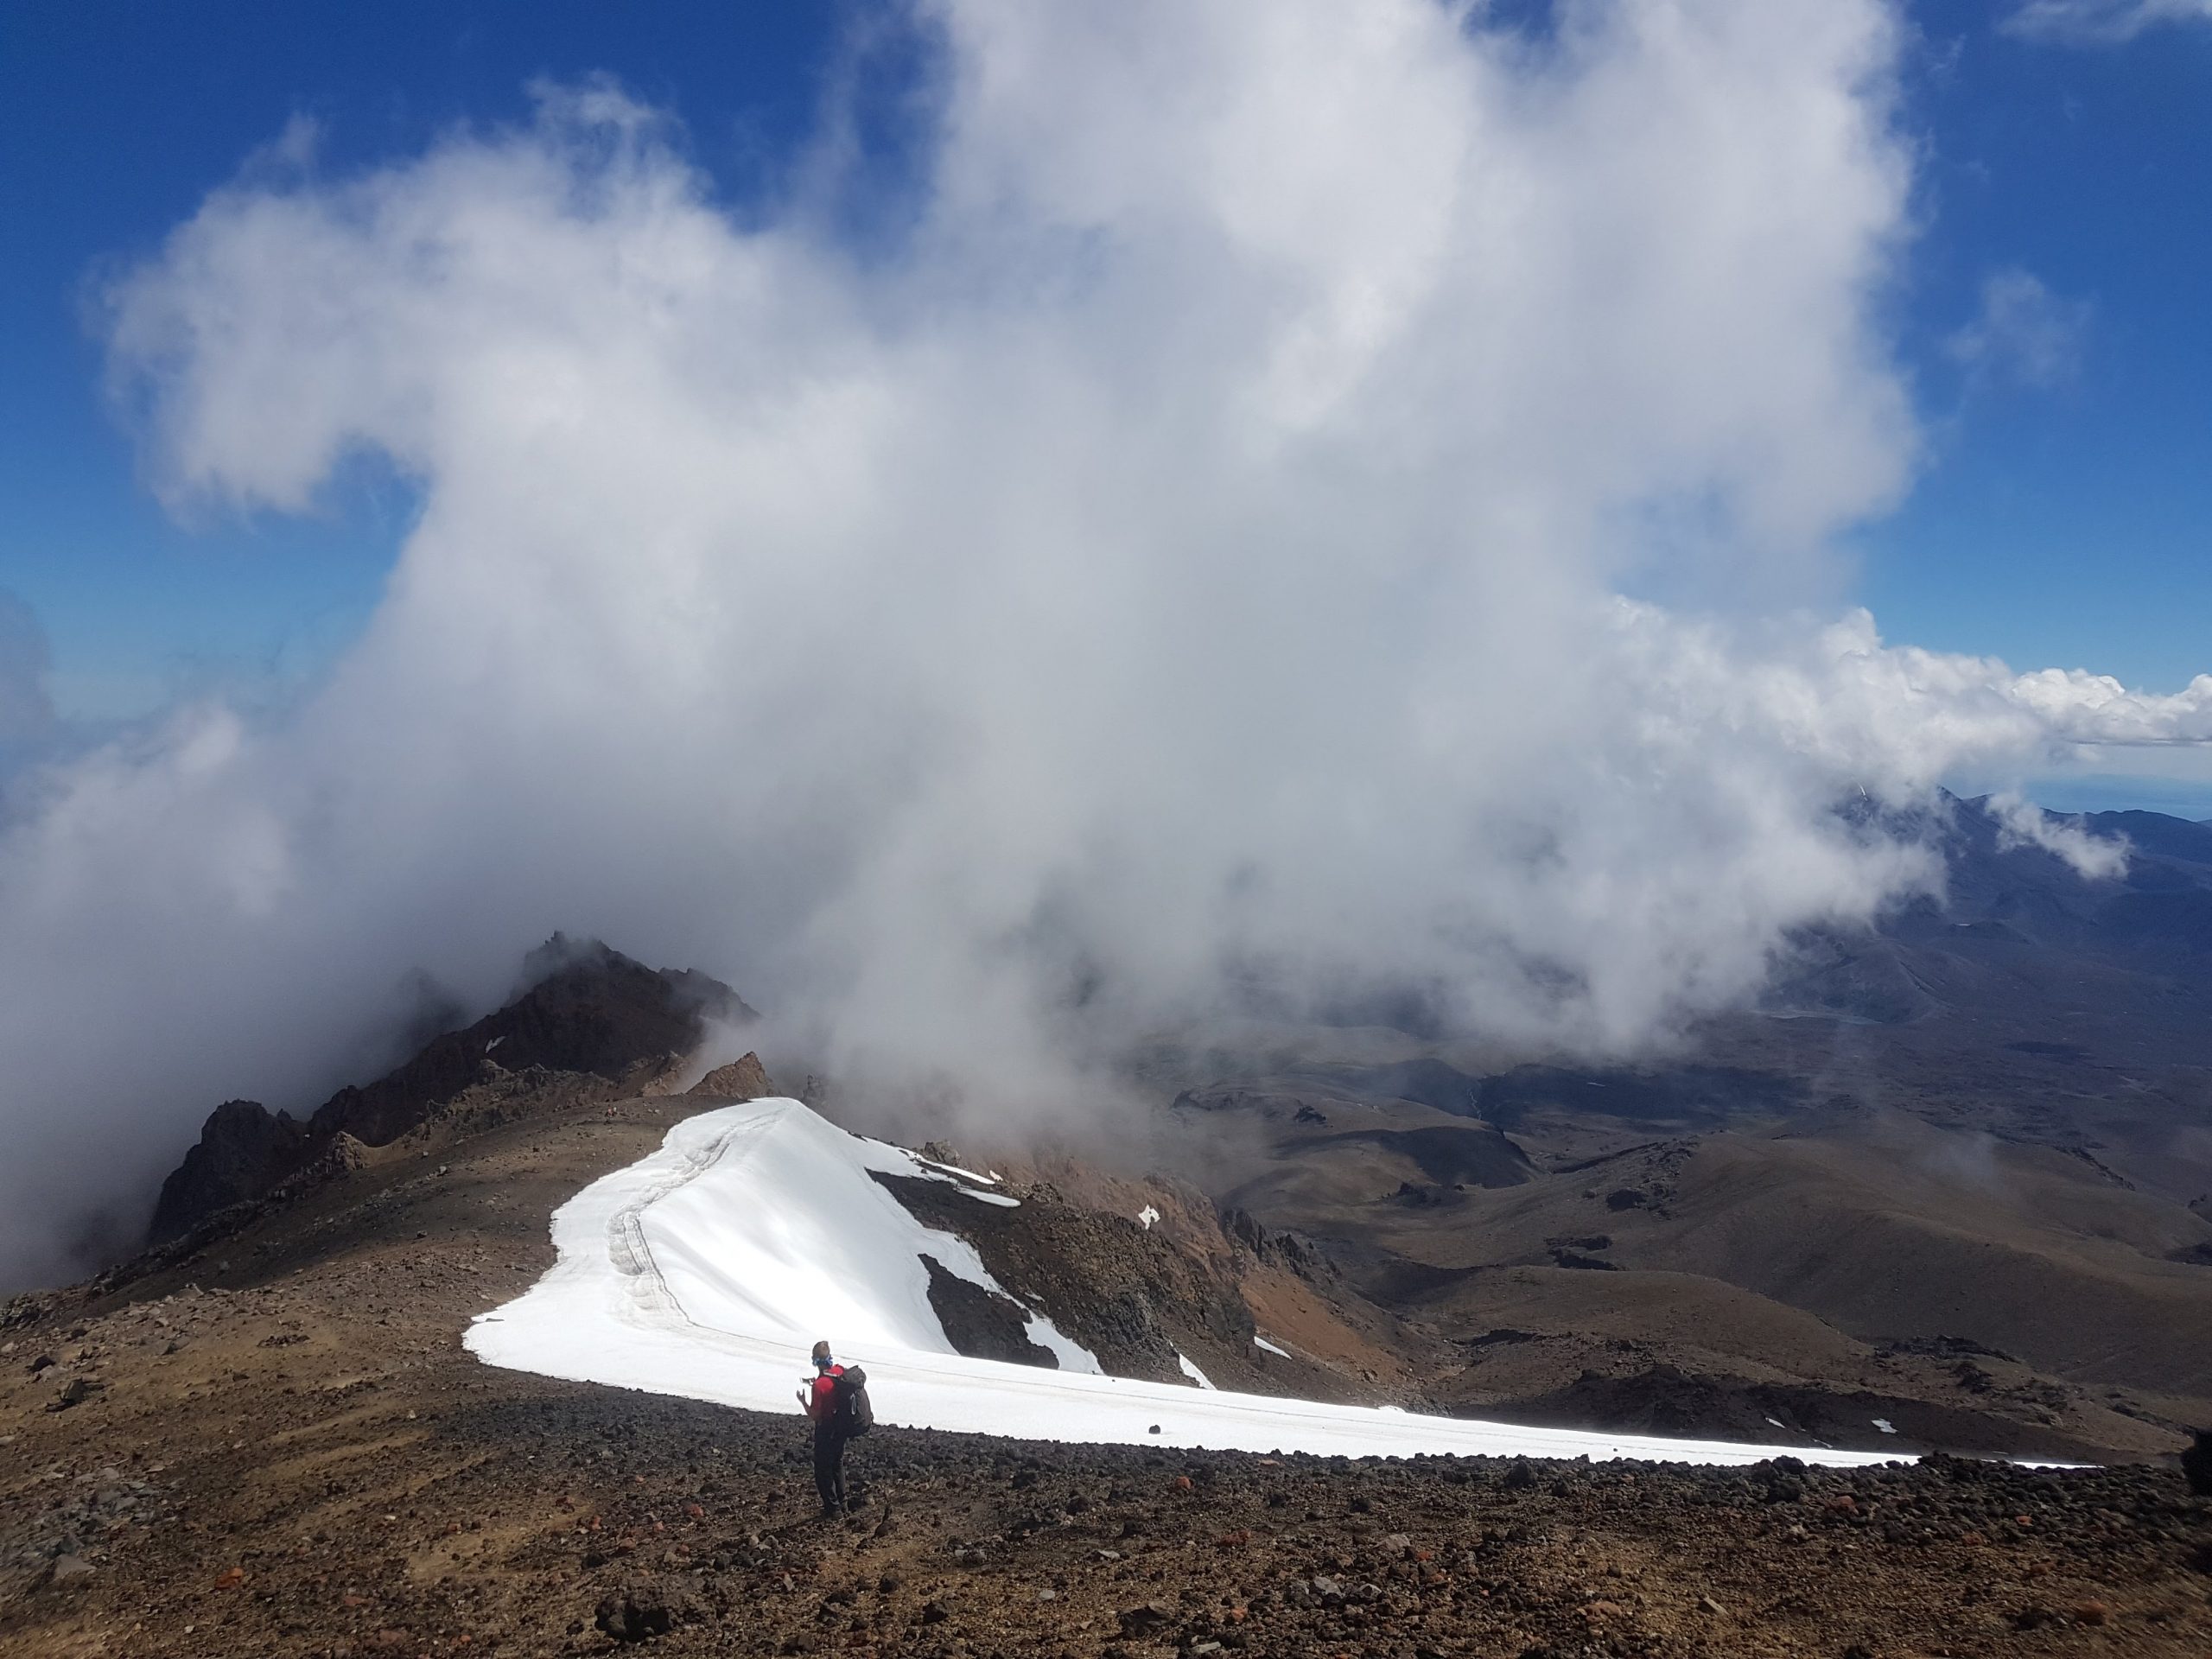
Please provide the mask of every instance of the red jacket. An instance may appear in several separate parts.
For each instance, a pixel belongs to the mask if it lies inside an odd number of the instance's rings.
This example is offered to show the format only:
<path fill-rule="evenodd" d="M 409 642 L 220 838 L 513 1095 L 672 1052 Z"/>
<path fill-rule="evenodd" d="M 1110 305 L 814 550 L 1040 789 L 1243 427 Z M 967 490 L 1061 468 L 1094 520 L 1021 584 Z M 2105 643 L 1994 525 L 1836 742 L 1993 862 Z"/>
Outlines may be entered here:
<path fill-rule="evenodd" d="M 829 1370 L 817 1373 L 810 1386 L 810 1396 L 805 1406 L 806 1415 L 817 1421 L 828 1421 L 835 1409 L 836 1378 L 842 1375 L 842 1366 L 832 1365 Z"/>

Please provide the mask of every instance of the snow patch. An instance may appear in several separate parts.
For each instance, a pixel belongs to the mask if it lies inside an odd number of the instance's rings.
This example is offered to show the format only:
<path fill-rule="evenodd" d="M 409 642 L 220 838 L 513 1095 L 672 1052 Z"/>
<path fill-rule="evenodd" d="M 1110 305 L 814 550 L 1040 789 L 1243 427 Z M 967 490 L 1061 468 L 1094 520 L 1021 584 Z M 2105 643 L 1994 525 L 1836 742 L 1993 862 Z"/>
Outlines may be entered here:
<path fill-rule="evenodd" d="M 1263 1351 L 1279 1357 L 1288 1358 L 1293 1357 L 1287 1350 L 1255 1333 L 1254 1339 L 1255 1345 Z"/>
<path fill-rule="evenodd" d="M 985 1185 L 997 1185 L 1000 1179 L 995 1173 L 985 1174 L 970 1171 L 959 1166 L 924 1157 L 918 1154 L 909 1154 L 914 1162 L 930 1170 L 940 1172 Z"/>
<path fill-rule="evenodd" d="M 1135 1217 L 1147 1232 L 1154 1224 L 1161 1218 L 1160 1211 L 1154 1206 L 1148 1204 L 1140 1211 Z"/>
<path fill-rule="evenodd" d="M 1179 1370 L 1201 1389 L 1213 1390 L 1215 1387 L 1195 1363 L 1179 1351 L 1176 1356 Z"/>
<path fill-rule="evenodd" d="M 1892 1435 L 1898 1433 L 1890 1421 L 1883 1418 L 1874 1418 L 1870 1421 L 1876 1428 L 1883 1433 Z"/>
<path fill-rule="evenodd" d="M 1031 1338 L 1062 1357 L 1060 1371 L 957 1356 L 927 1304 L 924 1250 L 957 1274 L 996 1289 L 970 1247 L 922 1226 L 869 1175 L 872 1170 L 946 1180 L 903 1149 L 848 1135 L 793 1099 L 753 1101 L 699 1114 L 676 1126 L 658 1152 L 588 1186 L 552 1217 L 556 1262 L 527 1293 L 472 1324 L 465 1344 L 486 1363 L 794 1416 L 812 1340 L 828 1338 L 841 1359 L 866 1365 L 876 1414 L 887 1423 L 1044 1440 L 1361 1455 L 1446 1454 L 1749 1464 L 1776 1455 L 1770 1446 L 1540 1428 L 1106 1377 L 1078 1346 L 1033 1316 Z M 1859 1465 L 1892 1460 L 1880 1453 L 1803 1452 L 1808 1461 Z"/>
<path fill-rule="evenodd" d="M 1031 1341 L 1052 1351 L 1062 1371 L 1104 1376 L 1102 1366 L 1091 1352 L 1065 1336 L 1044 1316 L 1032 1313 L 1027 1322 L 1027 1333 Z"/>

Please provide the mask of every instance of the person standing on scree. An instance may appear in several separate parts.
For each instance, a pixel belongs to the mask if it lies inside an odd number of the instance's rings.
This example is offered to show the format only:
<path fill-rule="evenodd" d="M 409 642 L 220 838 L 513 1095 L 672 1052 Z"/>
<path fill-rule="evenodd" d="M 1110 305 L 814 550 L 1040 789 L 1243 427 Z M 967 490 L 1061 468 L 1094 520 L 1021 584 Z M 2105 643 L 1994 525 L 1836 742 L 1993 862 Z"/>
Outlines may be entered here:
<path fill-rule="evenodd" d="M 811 1356 L 817 1374 L 797 1395 L 813 1426 L 813 1463 L 815 1478 L 825 1519 L 846 1512 L 842 1458 L 851 1427 L 839 1394 L 836 1379 L 843 1375 L 843 1368 L 835 1363 L 827 1340 L 815 1343 Z"/>

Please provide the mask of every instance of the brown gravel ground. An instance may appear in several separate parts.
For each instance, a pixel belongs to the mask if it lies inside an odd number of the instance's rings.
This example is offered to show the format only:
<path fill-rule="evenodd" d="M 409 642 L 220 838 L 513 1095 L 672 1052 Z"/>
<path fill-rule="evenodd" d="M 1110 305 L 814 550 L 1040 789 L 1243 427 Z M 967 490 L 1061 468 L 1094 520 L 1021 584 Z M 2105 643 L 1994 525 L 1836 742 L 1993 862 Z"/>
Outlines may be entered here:
<path fill-rule="evenodd" d="M 2185 1655 L 2212 1659 L 2212 1507 L 2164 1467 L 2045 1472 L 1961 1461 L 1834 1474 L 1777 1462 L 1737 1472 L 1470 1459 L 1356 1460 L 1050 1445 L 882 1429 L 854 1452 L 865 1502 L 842 1523 L 817 1522 L 800 1421 L 486 1370 L 459 1348 L 467 1319 L 510 1297 L 550 1262 L 545 1217 L 593 1175 L 644 1154 L 695 1100 L 568 1106 L 448 1143 L 442 1129 L 182 1264 L 105 1294 L 51 1297 L 0 1335 L 0 1655 L 400 1655 L 612 1653 L 637 1640 L 665 1654 L 1190 1655 Z"/>

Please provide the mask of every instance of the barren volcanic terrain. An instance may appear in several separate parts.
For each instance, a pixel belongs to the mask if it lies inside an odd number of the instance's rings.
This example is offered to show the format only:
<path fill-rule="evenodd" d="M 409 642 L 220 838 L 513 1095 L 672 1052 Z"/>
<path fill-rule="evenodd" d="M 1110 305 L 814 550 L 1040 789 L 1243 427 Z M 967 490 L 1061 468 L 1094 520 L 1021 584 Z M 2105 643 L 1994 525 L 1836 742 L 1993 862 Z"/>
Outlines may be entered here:
<path fill-rule="evenodd" d="M 885 1426 L 855 1454 L 867 1503 L 847 1522 L 817 1522 L 800 1420 L 486 1367 L 461 1345 L 472 1319 L 514 1300 L 553 1266 L 552 1213 L 706 1108 L 772 1093 L 757 1058 L 728 1058 L 757 1016 L 722 985 L 562 941 L 540 957 L 516 1000 L 302 1117 L 226 1103 L 164 1189 L 147 1253 L 72 1289 L 18 1297 L 0 1328 L 0 1649 L 41 1654 L 321 1654 L 607 1651 L 639 1639 L 698 1652 L 1501 1654 L 2212 1653 L 2212 1474 L 2196 1433 L 2212 1419 L 2212 830 L 2123 814 L 2138 852 L 2124 880 L 2091 884 L 1958 805 L 1948 907 L 1915 907 L 1871 936 L 1806 938 L 1769 1003 L 1688 1033 L 1678 1054 L 1608 1066 L 1453 1039 L 1408 1005 L 1169 1036 L 1131 1066 L 1132 1115 L 1077 1143 L 1018 1135 L 880 1161 L 859 1190 L 959 1246 L 907 1263 L 912 1303 L 959 1358 L 1050 1365 L 1079 1352 L 1113 1376 L 1522 1423 L 1775 1446 L 1775 1458 L 1744 1469 L 1448 1457 L 1397 1460 L 1044 1443 Z M 1790 1447 L 1930 1457 L 1857 1471 L 1806 1467 Z M 1956 1453 L 2109 1465 L 2032 1469 Z"/>
<path fill-rule="evenodd" d="M 1945 901 L 1914 904 L 1873 933 L 1805 938 L 1764 1006 L 1706 1023 L 1674 1055 L 1607 1066 L 1455 1039 L 1424 1026 L 1419 1006 L 1344 1021 L 1201 1033 L 1157 1057 L 1154 1163 L 1185 1171 L 1218 1202 L 1307 1239 L 1359 1295 L 1437 1344 L 1412 1362 L 1440 1408 L 1674 1433 L 2069 1457 L 2170 1455 L 2212 1416 L 2212 828 L 2145 813 L 2102 814 L 2083 826 L 2134 848 L 2123 878 L 2088 881 L 2042 849 L 2010 845 L 1977 804 L 1959 802 L 1939 838 L 1950 860 Z"/>
<path fill-rule="evenodd" d="M 1777 1461 L 1741 1471 L 1446 1459 L 1394 1462 L 1042 1444 L 886 1428 L 855 1452 L 866 1503 L 845 1522 L 816 1522 L 800 1421 L 486 1369 L 460 1348 L 462 1329 L 549 1267 L 548 1215 L 591 1178 L 647 1154 L 698 1098 L 546 1103 L 470 1134 L 434 1119 L 402 1155 L 340 1174 L 188 1259 L 114 1287 L 22 1300 L 9 1311 L 0 1443 L 0 1651 L 27 1654 L 321 1655 L 612 1652 L 641 1638 L 664 1652 L 1604 1654 L 2202 1654 L 2212 1642 L 2212 1510 L 2169 1465 L 2051 1471 L 1950 1460 L 1841 1473 Z"/>

